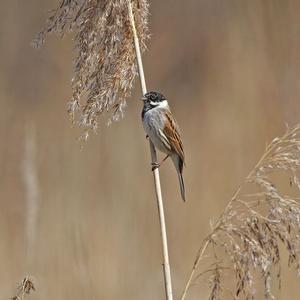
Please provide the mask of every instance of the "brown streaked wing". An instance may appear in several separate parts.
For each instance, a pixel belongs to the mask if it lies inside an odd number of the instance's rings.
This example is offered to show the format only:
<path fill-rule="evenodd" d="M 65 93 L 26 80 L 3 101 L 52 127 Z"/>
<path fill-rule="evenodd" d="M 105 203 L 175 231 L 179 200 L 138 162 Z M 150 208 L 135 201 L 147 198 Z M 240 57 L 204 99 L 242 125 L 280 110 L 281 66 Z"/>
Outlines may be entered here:
<path fill-rule="evenodd" d="M 167 121 L 163 130 L 163 132 L 168 139 L 171 147 L 179 156 L 182 160 L 183 162 L 185 161 L 184 154 L 183 144 L 182 143 L 179 131 L 179 128 L 176 121 L 172 115 L 168 110 L 165 115 L 167 119 Z"/>

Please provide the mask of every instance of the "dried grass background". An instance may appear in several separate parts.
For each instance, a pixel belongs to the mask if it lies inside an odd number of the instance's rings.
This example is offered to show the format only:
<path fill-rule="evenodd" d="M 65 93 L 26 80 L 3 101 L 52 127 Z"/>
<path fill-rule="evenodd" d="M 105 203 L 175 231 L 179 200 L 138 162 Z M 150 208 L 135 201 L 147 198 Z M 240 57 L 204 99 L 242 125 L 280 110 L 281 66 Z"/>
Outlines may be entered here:
<path fill-rule="evenodd" d="M 66 112 L 66 102 L 71 96 L 70 79 L 72 75 L 72 37 L 66 37 L 63 42 L 52 36 L 46 41 L 47 46 L 38 51 L 30 47 L 30 42 L 45 20 L 47 11 L 57 5 L 56 1 L 12 1 L 1 4 L 0 61 L 0 135 L 2 144 L 0 149 L 0 199 L 1 207 L 0 230 L 0 256 L 1 262 L 0 283 L 1 299 L 7 299 L 13 295 L 17 284 L 28 272 L 34 276 L 36 290 L 29 299 L 162 299 L 164 294 L 160 262 L 161 252 L 156 206 L 153 196 L 148 149 L 140 121 L 141 103 L 137 101 L 138 91 L 129 101 L 125 119 L 108 127 L 102 126 L 97 136 L 93 136 L 81 152 L 77 140 L 80 130 L 71 127 Z M 262 155 L 268 143 L 285 132 L 285 121 L 291 125 L 299 122 L 300 71 L 299 4 L 296 0 L 264 2 L 256 0 L 246 3 L 239 1 L 191 1 L 183 7 L 181 1 L 151 1 L 151 43 L 144 59 L 149 88 L 162 90 L 170 99 L 173 110 L 180 123 L 187 154 L 186 180 L 188 203 L 184 206 L 180 200 L 176 175 L 170 162 L 163 167 L 162 171 L 175 296 L 179 296 L 200 243 L 210 231 L 210 219 L 216 220 L 237 188 Z M 27 131 L 33 126 L 36 156 L 32 159 L 38 184 L 38 218 L 33 247 L 28 245 L 27 185 L 23 178 Z M 291 270 L 282 267 L 281 291 L 275 285 L 275 295 L 280 299 L 298 299 L 298 281 Z M 199 284 L 191 290 L 189 299 L 198 299 L 199 295 L 208 296 L 208 291 Z M 279 176 L 277 180 L 284 189 L 289 190 L 289 184 Z M 262 300 L 263 288 L 257 290 Z M 287 253 L 281 259 L 288 261 Z"/>

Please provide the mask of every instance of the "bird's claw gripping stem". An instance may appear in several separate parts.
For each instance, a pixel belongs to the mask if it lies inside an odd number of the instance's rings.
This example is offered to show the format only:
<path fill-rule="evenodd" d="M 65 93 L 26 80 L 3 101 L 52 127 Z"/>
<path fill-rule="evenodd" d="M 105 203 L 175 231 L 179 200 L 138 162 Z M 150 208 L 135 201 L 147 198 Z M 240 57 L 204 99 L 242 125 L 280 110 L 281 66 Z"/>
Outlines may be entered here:
<path fill-rule="evenodd" d="M 151 163 L 152 169 L 151 168 L 152 172 L 156 169 L 160 167 L 160 163 L 158 162 L 153 162 Z"/>
<path fill-rule="evenodd" d="M 152 168 L 152 172 L 153 171 L 161 166 L 161 164 L 170 156 L 168 155 L 160 162 L 152 162 L 151 164 Z"/>

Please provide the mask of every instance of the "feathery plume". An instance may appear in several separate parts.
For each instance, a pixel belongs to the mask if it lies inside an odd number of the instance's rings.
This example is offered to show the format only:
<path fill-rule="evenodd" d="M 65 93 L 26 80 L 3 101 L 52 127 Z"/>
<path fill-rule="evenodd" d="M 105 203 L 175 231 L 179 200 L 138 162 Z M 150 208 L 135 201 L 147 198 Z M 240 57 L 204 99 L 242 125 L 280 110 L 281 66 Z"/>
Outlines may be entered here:
<path fill-rule="evenodd" d="M 137 74 L 136 58 L 128 12 L 127 0 L 62 0 L 57 8 L 53 11 L 48 19 L 45 27 L 37 36 L 34 42 L 35 46 L 40 47 L 44 42 L 46 34 L 56 33 L 62 36 L 70 32 L 75 32 L 75 49 L 76 53 L 74 73 L 72 80 L 72 97 L 68 109 L 71 119 L 86 130 L 86 138 L 91 129 L 96 130 L 99 116 L 104 112 L 109 112 L 110 121 L 116 121 L 123 117 L 127 99 L 130 95 L 134 80 Z M 146 42 L 148 38 L 148 0 L 132 0 L 134 16 L 142 50 L 146 50 Z"/>
<path fill-rule="evenodd" d="M 203 245 L 200 249 L 194 263 L 191 274 L 181 298 L 181 300 L 185 299 L 192 282 L 197 278 L 196 272 L 206 256 L 206 263 L 211 264 L 207 271 L 201 274 L 210 274 L 211 281 L 210 300 L 224 299 L 224 294 L 229 292 L 234 299 L 255 299 L 256 295 L 257 278 L 261 278 L 264 289 L 264 299 L 275 299 L 272 290 L 272 275 L 275 274 L 280 286 L 281 244 L 286 249 L 288 256 L 288 265 L 294 268 L 299 276 L 300 272 L 300 204 L 296 196 L 300 188 L 299 180 L 300 162 L 300 124 L 286 132 L 281 138 L 275 138 L 267 148 L 264 154 L 258 163 L 235 193 L 221 216 L 213 227 L 211 234 L 206 238 Z M 225 290 L 222 286 L 230 274 L 234 279 Z M 286 179 L 287 187 L 281 184 L 282 179 Z"/>

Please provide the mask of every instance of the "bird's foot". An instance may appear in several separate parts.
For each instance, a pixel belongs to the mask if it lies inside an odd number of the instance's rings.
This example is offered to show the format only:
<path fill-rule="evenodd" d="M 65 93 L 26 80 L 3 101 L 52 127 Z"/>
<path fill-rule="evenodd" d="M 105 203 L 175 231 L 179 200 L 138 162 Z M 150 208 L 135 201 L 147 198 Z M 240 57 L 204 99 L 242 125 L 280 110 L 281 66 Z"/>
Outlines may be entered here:
<path fill-rule="evenodd" d="M 160 167 L 160 163 L 158 162 L 152 162 L 151 164 L 152 168 L 152 172 L 156 169 Z"/>
<path fill-rule="evenodd" d="M 168 155 L 160 162 L 153 162 L 151 163 L 152 167 L 152 171 L 153 171 L 161 166 L 164 161 L 170 156 Z"/>

